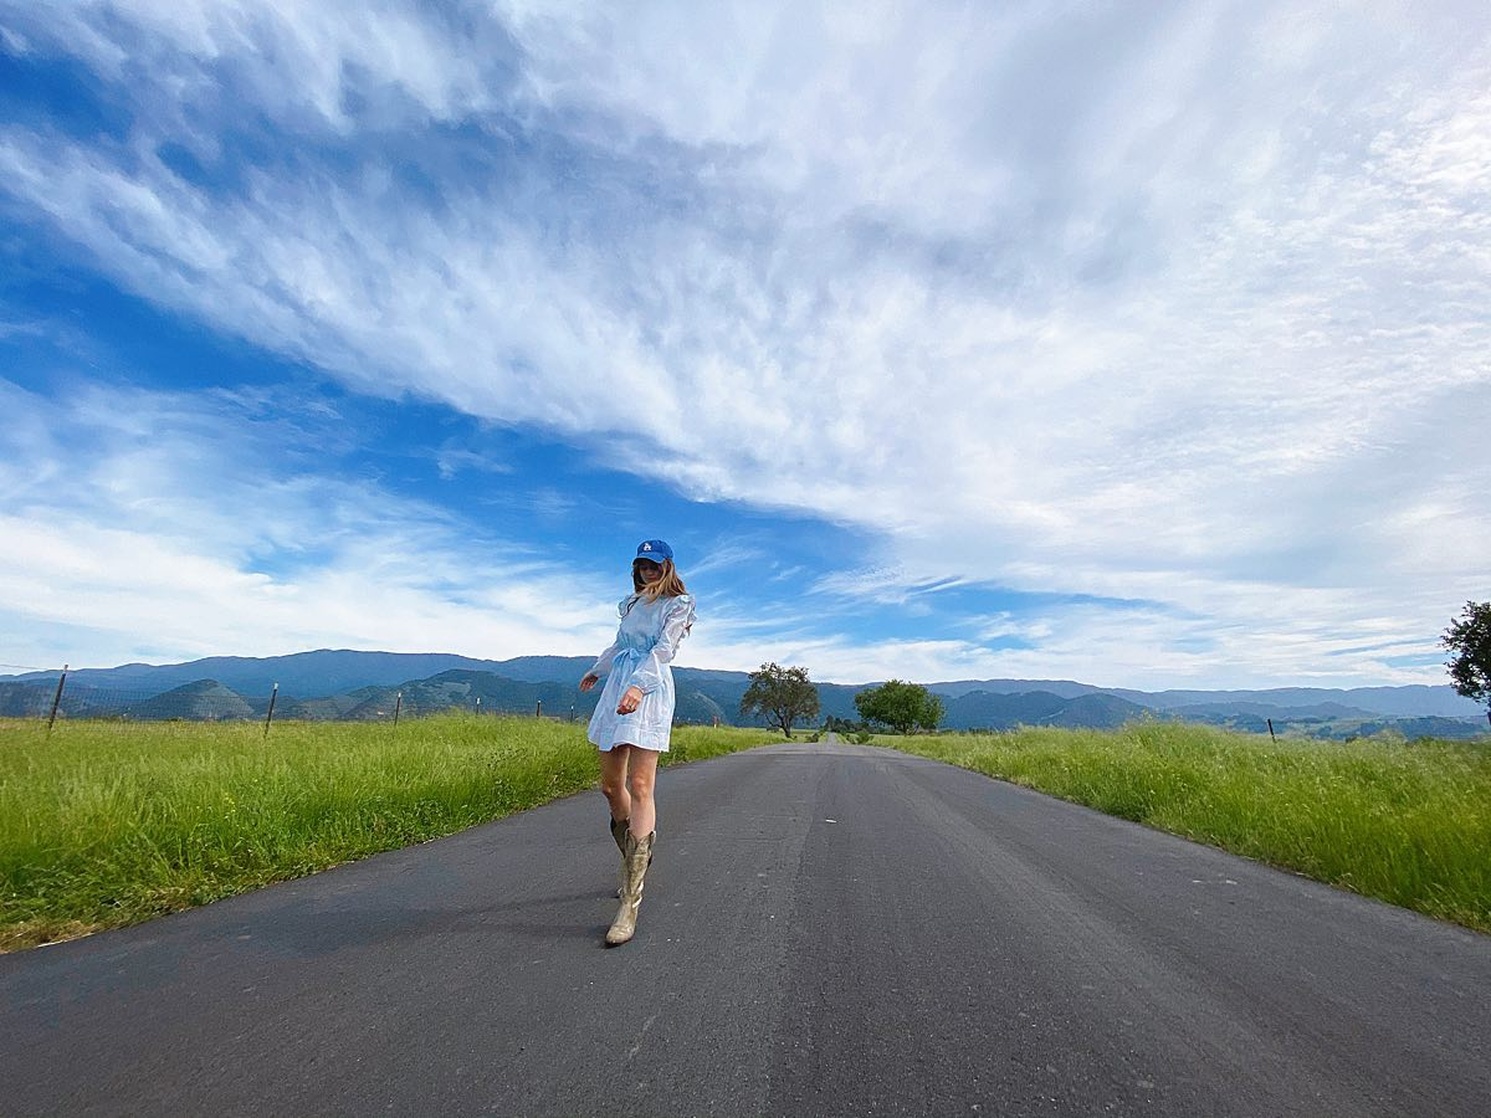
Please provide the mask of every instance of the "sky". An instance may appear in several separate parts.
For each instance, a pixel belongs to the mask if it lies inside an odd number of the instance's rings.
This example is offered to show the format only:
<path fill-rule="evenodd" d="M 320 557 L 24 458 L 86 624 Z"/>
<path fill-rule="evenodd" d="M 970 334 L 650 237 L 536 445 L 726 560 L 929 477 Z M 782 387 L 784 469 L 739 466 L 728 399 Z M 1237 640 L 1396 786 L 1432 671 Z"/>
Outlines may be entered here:
<path fill-rule="evenodd" d="M 732 670 L 793 663 L 822 681 L 1056 679 L 1147 689 L 1447 683 L 1438 637 L 1466 601 L 1491 598 L 1491 14 L 1483 0 L 912 3 L 585 3 L 254 0 L 0 0 L 0 672 L 346 648 L 506 657 L 597 652 L 610 641 L 637 542 L 668 539 L 699 612 L 678 664 Z"/>

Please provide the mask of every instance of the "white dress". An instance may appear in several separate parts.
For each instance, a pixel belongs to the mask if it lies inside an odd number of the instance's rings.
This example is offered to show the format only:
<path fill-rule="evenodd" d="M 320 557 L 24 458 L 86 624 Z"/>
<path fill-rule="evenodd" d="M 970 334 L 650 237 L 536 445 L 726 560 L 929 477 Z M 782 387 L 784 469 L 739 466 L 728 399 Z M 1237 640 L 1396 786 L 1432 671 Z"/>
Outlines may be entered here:
<path fill-rule="evenodd" d="M 597 660 L 590 673 L 607 677 L 588 727 L 588 739 L 604 752 L 620 744 L 630 744 L 658 752 L 667 752 L 675 703 L 674 682 L 670 665 L 683 638 L 689 633 L 695 614 L 693 597 L 685 595 L 651 601 L 636 593 L 619 603 L 621 619 L 616 640 Z M 639 708 L 630 715 L 618 715 L 616 708 L 625 690 L 634 685 L 644 693 Z"/>

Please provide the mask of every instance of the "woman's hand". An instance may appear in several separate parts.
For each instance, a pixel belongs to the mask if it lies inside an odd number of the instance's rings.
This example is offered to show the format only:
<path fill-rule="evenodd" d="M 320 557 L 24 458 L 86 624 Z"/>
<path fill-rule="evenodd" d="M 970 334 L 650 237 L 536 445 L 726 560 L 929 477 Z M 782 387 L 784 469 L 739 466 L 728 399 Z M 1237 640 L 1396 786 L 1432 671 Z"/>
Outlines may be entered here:
<path fill-rule="evenodd" d="M 593 688 L 600 677 L 596 673 L 591 672 L 585 675 L 579 683 L 579 689 L 583 692 L 587 692 Z"/>
<path fill-rule="evenodd" d="M 631 714 L 637 710 L 642 700 L 644 694 L 640 688 L 634 685 L 627 688 L 621 698 L 617 708 L 617 713 L 623 715 Z"/>

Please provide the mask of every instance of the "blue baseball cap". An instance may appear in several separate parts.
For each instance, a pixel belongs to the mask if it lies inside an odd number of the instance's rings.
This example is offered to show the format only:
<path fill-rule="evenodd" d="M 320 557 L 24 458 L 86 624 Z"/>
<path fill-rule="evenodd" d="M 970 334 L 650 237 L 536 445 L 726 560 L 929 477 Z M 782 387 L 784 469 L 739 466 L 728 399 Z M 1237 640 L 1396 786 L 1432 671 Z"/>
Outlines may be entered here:
<path fill-rule="evenodd" d="M 657 539 L 643 541 L 638 547 L 634 561 L 644 559 L 660 564 L 667 560 L 673 560 L 673 551 L 667 542 Z"/>

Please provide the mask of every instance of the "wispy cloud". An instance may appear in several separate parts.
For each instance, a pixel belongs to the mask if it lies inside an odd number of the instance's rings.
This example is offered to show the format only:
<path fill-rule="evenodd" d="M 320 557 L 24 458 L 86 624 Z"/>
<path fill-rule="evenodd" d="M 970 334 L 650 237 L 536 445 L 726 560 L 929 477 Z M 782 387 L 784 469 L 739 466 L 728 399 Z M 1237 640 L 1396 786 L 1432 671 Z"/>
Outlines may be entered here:
<path fill-rule="evenodd" d="M 1061 5 L 835 5 L 617 9 L 384 5 L 352 22 L 316 3 L 138 3 L 4 4 L 7 52 L 32 68 L 68 64 L 86 76 L 72 105 L 0 124 L 0 175 L 7 218 L 137 298 L 337 379 L 353 393 L 430 403 L 508 429 L 550 432 L 599 471 L 661 480 L 741 533 L 700 565 L 723 626 L 765 593 L 780 641 L 849 674 L 1066 674 L 1122 682 L 1429 678 L 1400 657 L 1431 645 L 1447 609 L 1486 592 L 1479 557 L 1491 553 L 1491 455 L 1478 431 L 1491 395 L 1491 15 L 1460 5 L 1167 4 L 1077 15 Z M 233 518 L 174 476 L 211 435 L 172 415 L 178 445 L 149 447 L 120 420 L 86 419 L 106 438 L 86 523 L 175 538 L 145 497 L 200 530 L 179 546 L 247 578 L 256 557 L 294 551 L 267 501 Z M 289 460 L 269 484 L 289 507 L 359 510 L 298 567 L 288 557 L 268 576 L 294 588 L 346 583 L 370 554 L 413 552 L 467 569 L 466 519 L 428 497 L 413 540 L 364 510 L 388 496 Z M 864 542 L 865 553 L 775 556 L 748 532 L 743 510 L 793 526 L 828 523 Z M 573 491 L 516 473 L 504 499 L 561 539 L 581 508 Z M 437 437 L 425 449 L 447 481 L 471 472 L 499 485 L 514 465 Z M 772 650 L 760 635 L 701 626 L 699 647 L 739 663 Z M 420 582 L 410 567 L 411 616 L 466 597 L 472 574 Z M 798 567 L 809 618 L 792 628 L 764 576 Z M 36 433 L 7 443 L 9 475 L 42 473 L 56 451 Z M 956 613 L 999 618 L 1016 596 L 1015 641 L 982 643 Z M 925 616 L 930 640 L 895 638 L 875 610 Z M 390 620 L 387 631 L 428 643 L 431 629 Z M 276 429 L 272 455 L 293 454 L 294 438 Z M 550 648 L 535 617 L 525 637 Z"/>
<path fill-rule="evenodd" d="M 30 657 L 45 656 L 49 627 L 95 627 L 107 647 L 122 648 L 144 639 L 154 648 L 201 654 L 233 648 L 260 655 L 332 643 L 413 651 L 432 646 L 488 656 L 515 655 L 543 643 L 576 652 L 608 637 L 609 625 L 589 605 L 600 588 L 547 561 L 538 541 L 505 539 L 442 507 L 401 496 L 375 483 L 339 475 L 335 465 L 336 423 L 297 425 L 292 411 L 266 420 L 249 400 L 92 387 L 81 389 L 65 409 L 10 388 L 4 398 L 18 430 L 48 430 L 51 454 L 26 456 L 51 468 L 8 490 L 0 512 L 0 594 L 14 634 L 34 633 Z"/>

